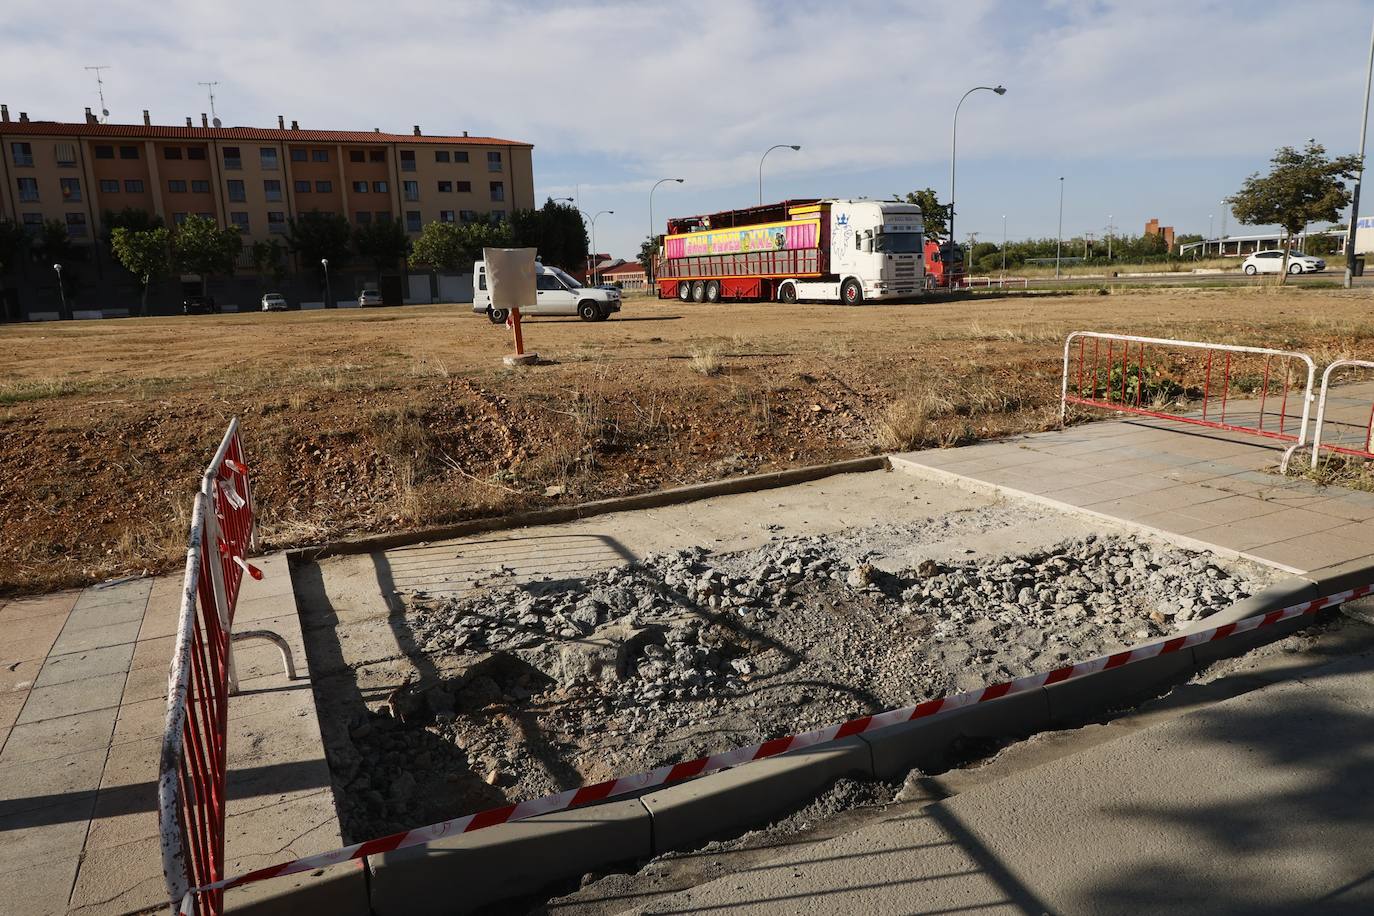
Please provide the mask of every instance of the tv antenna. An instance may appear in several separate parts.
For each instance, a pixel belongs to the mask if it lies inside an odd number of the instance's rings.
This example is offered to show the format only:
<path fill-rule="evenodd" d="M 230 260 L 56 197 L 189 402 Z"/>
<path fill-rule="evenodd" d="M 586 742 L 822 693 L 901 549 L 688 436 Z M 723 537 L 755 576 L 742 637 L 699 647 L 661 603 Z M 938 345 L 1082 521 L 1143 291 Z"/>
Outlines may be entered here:
<path fill-rule="evenodd" d="M 209 96 L 209 103 L 212 122 L 215 127 L 219 127 L 220 123 L 215 110 L 215 102 L 214 87 L 218 85 L 218 81 L 202 81 L 197 84 L 207 88 Z"/>
<path fill-rule="evenodd" d="M 110 113 L 106 106 L 103 94 L 103 81 L 101 72 L 105 69 L 112 69 L 111 65 L 102 65 L 98 66 L 87 66 L 83 68 L 89 71 L 94 71 L 96 76 L 101 113 L 101 123 L 105 123 L 108 118 Z"/>

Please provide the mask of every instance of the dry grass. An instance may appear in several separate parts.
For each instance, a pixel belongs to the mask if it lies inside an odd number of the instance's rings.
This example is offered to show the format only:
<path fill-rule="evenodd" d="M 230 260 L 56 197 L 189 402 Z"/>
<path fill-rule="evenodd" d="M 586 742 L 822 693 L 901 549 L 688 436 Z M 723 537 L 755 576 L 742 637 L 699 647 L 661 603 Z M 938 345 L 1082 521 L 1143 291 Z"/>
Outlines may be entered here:
<path fill-rule="evenodd" d="M 714 347 L 705 347 L 703 348 L 696 348 L 691 351 L 689 364 L 692 370 L 703 376 L 710 377 L 718 375 L 724 370 L 719 349 Z"/>
<path fill-rule="evenodd" d="M 91 384 L 64 377 L 46 376 L 47 377 L 0 382 L 0 405 L 10 405 L 83 393 L 93 390 L 95 386 Z"/>

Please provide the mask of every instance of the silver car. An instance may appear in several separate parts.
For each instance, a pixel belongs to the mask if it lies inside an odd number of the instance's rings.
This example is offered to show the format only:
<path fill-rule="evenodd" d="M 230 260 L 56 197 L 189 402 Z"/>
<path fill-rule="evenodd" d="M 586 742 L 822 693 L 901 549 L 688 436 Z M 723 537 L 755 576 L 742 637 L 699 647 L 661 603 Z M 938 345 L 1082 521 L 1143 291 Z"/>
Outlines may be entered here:
<path fill-rule="evenodd" d="M 270 292 L 263 295 L 261 302 L 261 310 L 265 312 L 280 311 L 287 311 L 289 307 L 288 301 L 281 293 Z"/>

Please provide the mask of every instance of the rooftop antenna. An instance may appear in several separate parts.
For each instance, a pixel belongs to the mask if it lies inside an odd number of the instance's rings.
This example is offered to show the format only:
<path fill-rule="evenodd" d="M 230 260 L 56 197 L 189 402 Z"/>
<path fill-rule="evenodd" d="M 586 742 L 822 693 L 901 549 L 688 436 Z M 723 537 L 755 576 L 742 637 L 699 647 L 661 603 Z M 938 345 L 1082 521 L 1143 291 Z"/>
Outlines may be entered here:
<path fill-rule="evenodd" d="M 216 128 L 222 125 L 216 114 L 215 109 L 215 102 L 214 87 L 218 85 L 218 81 L 201 81 L 197 84 L 208 88 L 209 102 L 212 122 Z"/>
<path fill-rule="evenodd" d="M 112 69 L 111 65 L 101 65 L 99 66 L 88 66 L 83 68 L 87 70 L 95 72 L 97 80 L 98 94 L 100 102 L 101 114 L 101 123 L 105 123 L 110 114 L 105 102 L 103 95 L 103 81 L 101 72 L 105 69 Z"/>

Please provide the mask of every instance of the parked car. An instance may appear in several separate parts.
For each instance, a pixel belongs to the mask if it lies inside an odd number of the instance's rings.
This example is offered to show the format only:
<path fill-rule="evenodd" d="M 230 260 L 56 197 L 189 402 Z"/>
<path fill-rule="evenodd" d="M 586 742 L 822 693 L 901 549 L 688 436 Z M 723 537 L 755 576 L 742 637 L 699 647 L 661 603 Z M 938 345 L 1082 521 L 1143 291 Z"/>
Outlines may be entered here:
<path fill-rule="evenodd" d="M 1254 275 L 1258 273 L 1280 273 L 1283 269 L 1283 253 L 1280 249 L 1255 252 L 1243 262 L 1242 268 L 1247 275 Z M 1290 253 L 1288 263 L 1288 273 L 1297 274 L 1321 271 L 1327 267 L 1324 259 L 1299 253 Z"/>
<path fill-rule="evenodd" d="M 220 310 L 213 297 L 197 295 L 192 295 L 183 300 L 183 311 L 185 315 L 200 314 L 218 314 Z"/>
<path fill-rule="evenodd" d="M 560 268 L 536 263 L 537 303 L 521 308 L 521 315 L 576 315 L 586 321 L 600 321 L 621 310 L 621 295 L 618 289 L 586 286 Z M 474 263 L 474 294 L 473 311 L 487 316 L 493 324 L 503 324 L 507 318 L 507 310 L 492 308 L 483 261 Z"/>
<path fill-rule="evenodd" d="M 359 294 L 357 302 L 360 307 L 365 307 L 380 306 L 384 305 L 382 294 L 378 290 L 366 289 Z"/>
<path fill-rule="evenodd" d="M 261 302 L 261 310 L 266 312 L 277 311 L 287 311 L 289 307 L 287 300 L 282 294 L 269 292 L 263 295 Z"/>

